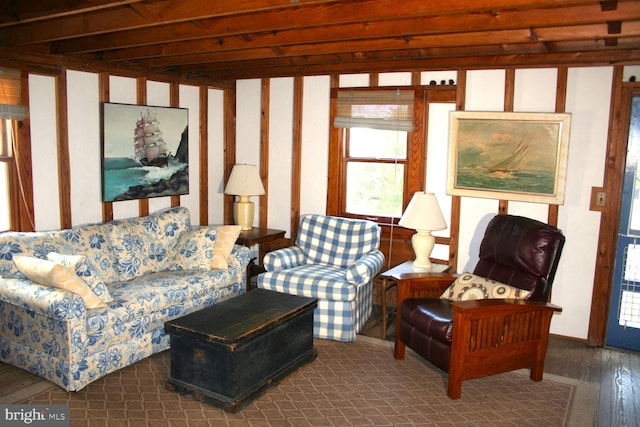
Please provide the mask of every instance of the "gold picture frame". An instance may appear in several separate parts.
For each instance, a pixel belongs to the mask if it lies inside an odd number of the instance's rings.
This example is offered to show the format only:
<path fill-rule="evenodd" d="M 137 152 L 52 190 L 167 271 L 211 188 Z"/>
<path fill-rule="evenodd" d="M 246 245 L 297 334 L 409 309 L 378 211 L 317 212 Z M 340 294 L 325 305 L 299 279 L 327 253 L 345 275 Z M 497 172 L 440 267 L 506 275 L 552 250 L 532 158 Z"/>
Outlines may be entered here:
<path fill-rule="evenodd" d="M 542 113 L 478 112 L 454 111 L 450 113 L 450 139 L 448 167 L 447 193 L 451 195 L 552 204 L 564 204 L 564 199 L 571 115 L 567 113 Z"/>

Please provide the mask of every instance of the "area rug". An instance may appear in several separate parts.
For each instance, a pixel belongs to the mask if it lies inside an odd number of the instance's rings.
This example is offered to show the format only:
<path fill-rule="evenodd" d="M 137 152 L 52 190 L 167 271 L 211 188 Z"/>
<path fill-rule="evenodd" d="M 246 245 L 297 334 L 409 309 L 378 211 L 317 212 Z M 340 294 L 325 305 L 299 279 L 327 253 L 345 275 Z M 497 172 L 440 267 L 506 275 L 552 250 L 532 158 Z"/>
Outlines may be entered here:
<path fill-rule="evenodd" d="M 319 355 L 316 360 L 296 371 L 238 413 L 232 414 L 167 390 L 165 384 L 170 368 L 170 353 L 166 351 L 155 355 L 94 382 L 81 391 L 69 393 L 55 387 L 23 402 L 27 404 L 69 404 L 71 426 L 224 426 L 523 426 L 591 426 L 597 404 L 598 385 L 547 375 L 542 382 L 529 381 L 528 372 L 517 371 L 464 382 L 461 400 L 450 400 L 446 395 L 446 375 L 409 350 L 403 361 L 393 359 L 391 343 L 359 335 L 355 343 L 314 340 Z M 267 356 L 256 354 L 256 358 Z"/>

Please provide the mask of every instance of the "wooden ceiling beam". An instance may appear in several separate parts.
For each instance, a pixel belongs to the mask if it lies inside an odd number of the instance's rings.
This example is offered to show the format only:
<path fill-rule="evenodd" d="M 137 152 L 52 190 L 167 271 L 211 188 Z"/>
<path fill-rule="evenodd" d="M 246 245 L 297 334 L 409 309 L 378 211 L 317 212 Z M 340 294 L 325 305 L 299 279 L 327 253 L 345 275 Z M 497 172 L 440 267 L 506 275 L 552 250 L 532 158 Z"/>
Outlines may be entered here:
<path fill-rule="evenodd" d="M 178 65 L 232 61 L 252 61 L 260 59 L 285 56 L 300 57 L 322 54 L 410 49 L 447 48 L 461 46 L 475 46 L 491 44 L 497 45 L 506 44 L 520 44 L 574 40 L 595 40 L 605 39 L 609 36 L 607 24 L 536 29 L 536 38 L 531 38 L 531 28 L 500 31 L 485 31 L 456 34 L 441 34 L 425 36 L 413 36 L 408 39 L 399 38 L 371 39 L 281 46 L 275 51 L 273 46 L 251 49 L 242 49 L 229 51 L 219 50 L 206 53 L 187 53 L 180 55 L 158 57 L 140 61 L 141 66 L 154 67 L 166 67 Z M 619 38 L 640 36 L 640 21 L 625 23 L 624 31 L 616 36 Z"/>
<path fill-rule="evenodd" d="M 212 71 L 200 77 L 206 78 L 227 79 L 232 78 L 236 79 L 255 78 L 267 76 L 271 77 L 323 75 L 338 73 L 354 73 L 454 69 L 485 69 L 523 67 L 541 67 L 568 66 L 634 64 L 640 62 L 640 52 L 636 48 L 626 50 L 616 50 L 585 52 L 574 52 L 496 55 L 477 55 L 458 57 L 415 58 L 385 61 L 369 61 L 312 65 L 298 65 L 278 67 L 274 67 L 267 70 L 256 69 L 234 70 L 230 72 L 226 70 Z"/>
<path fill-rule="evenodd" d="M 543 54 L 551 52 L 573 54 L 580 52 L 591 52 L 601 50 L 604 46 L 604 41 L 581 41 L 568 43 L 536 43 L 513 45 L 487 45 L 467 47 L 415 49 L 379 52 L 358 52 L 300 57 L 273 58 L 250 61 L 234 61 L 178 67 L 173 67 L 174 71 L 194 75 L 204 75 L 214 73 L 218 71 L 226 71 L 232 74 L 242 70 L 249 70 L 254 73 L 269 75 L 271 69 L 302 66 L 307 67 L 318 66 L 322 64 L 340 63 L 347 64 L 358 62 L 391 62 L 395 60 L 419 60 L 427 58 L 435 60 L 440 57 L 444 62 L 449 58 L 472 57 L 476 55 L 484 57 L 490 56 Z M 640 44 L 640 37 L 626 39 L 618 48 L 620 50 L 632 50 Z"/>
<path fill-rule="evenodd" d="M 48 19 L 76 15 L 98 10 L 137 3 L 144 0 L 94 0 L 81 2 L 77 1 L 61 0 L 30 0 L 28 1 L 4 1 L 0 3 L 0 27 L 19 23 L 23 24 Z"/>
<path fill-rule="evenodd" d="M 353 22 L 357 18 L 375 20 L 387 19 L 391 10 L 396 17 L 408 17 L 469 12 L 489 12 L 498 16 L 504 10 L 558 7 L 558 2 L 551 0 L 484 0 L 481 5 L 465 0 L 450 0 L 446 2 L 428 2 L 421 0 L 405 0 L 401 2 L 394 0 L 373 0 L 351 1 L 321 0 L 248 0 L 240 2 L 235 0 L 204 1 L 200 0 L 145 2 L 145 7 L 150 15 L 158 17 L 153 23 L 126 7 L 120 7 L 88 12 L 79 16 L 64 16 L 39 23 L 29 23 L 0 29 L 0 40 L 5 40 L 6 45 L 18 45 L 83 37 L 130 29 L 142 28 L 152 25 L 161 25 L 217 17 L 228 17 L 239 14 L 254 12 L 261 12 L 265 14 L 262 20 L 254 21 L 255 26 L 261 21 L 271 21 L 279 18 L 272 12 L 287 9 L 287 14 L 280 13 L 280 19 L 285 19 L 290 27 L 309 26 L 309 19 L 319 25 L 329 22 Z M 565 0 L 562 5 L 598 3 L 597 1 Z"/>
<path fill-rule="evenodd" d="M 285 8 L 297 8 L 303 5 L 332 3 L 337 0 L 297 0 L 293 2 L 289 0 L 249 0 L 245 1 L 229 0 L 204 1 L 199 0 L 182 0 L 178 1 L 151 1 L 144 4 L 145 11 L 143 15 L 126 6 L 115 7 L 89 11 L 80 15 L 54 17 L 44 22 L 29 22 L 25 24 L 20 23 L 0 28 L 0 40 L 3 40 L 5 45 L 19 45 L 74 38 L 157 25 L 162 25 L 220 16 Z M 153 22 L 148 21 L 149 16 L 157 17 Z"/>
<path fill-rule="evenodd" d="M 576 23 L 576 17 L 582 17 L 578 23 L 614 22 L 623 18 L 627 20 L 640 19 L 640 8 L 623 7 L 609 14 L 600 12 L 598 4 L 549 10 L 519 11 L 508 11 L 500 15 L 500 19 L 484 14 L 461 14 L 453 19 L 449 16 L 426 17 L 406 19 L 394 19 L 386 21 L 364 22 L 308 28 L 304 31 L 292 30 L 254 32 L 250 37 L 244 36 L 212 37 L 168 43 L 161 43 L 157 41 L 168 38 L 167 34 L 173 35 L 174 31 L 161 31 L 160 27 L 153 30 L 155 37 L 147 37 L 149 45 L 120 49 L 112 45 L 112 49 L 100 55 L 103 60 L 131 60 L 156 56 L 240 49 L 326 42 L 338 40 L 351 40 L 388 37 L 398 37 L 398 28 L 402 28 L 402 34 L 408 36 L 488 30 L 501 30 L 520 27 L 558 26 Z M 79 46 L 72 41 L 62 43 L 55 48 L 55 53 L 78 53 Z M 100 50 L 97 46 L 107 47 L 105 43 L 97 43 L 93 50 Z M 125 40 L 141 40 L 130 34 Z M 92 45 L 85 38 L 82 43 L 87 47 Z"/>

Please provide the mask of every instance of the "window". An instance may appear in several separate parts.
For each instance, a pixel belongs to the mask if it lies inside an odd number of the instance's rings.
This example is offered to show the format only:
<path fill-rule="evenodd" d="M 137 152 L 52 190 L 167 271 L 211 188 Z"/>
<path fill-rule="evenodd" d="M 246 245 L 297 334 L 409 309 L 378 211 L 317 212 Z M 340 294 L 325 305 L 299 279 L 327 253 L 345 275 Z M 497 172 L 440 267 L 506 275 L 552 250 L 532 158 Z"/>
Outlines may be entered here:
<path fill-rule="evenodd" d="M 345 179 L 345 209 L 348 214 L 381 217 L 400 217 L 403 209 L 402 197 L 407 166 L 407 131 L 382 130 L 354 127 L 344 129 L 346 144 L 346 153 L 344 157 Z"/>
<path fill-rule="evenodd" d="M 381 223 L 397 222 L 414 191 L 421 190 L 424 184 L 424 173 L 415 173 L 424 170 L 425 150 L 422 114 L 424 90 L 420 87 L 333 89 L 332 94 L 332 127 L 331 131 L 329 188 L 338 190 L 329 195 L 327 212 L 334 215 L 374 219 Z"/>
<path fill-rule="evenodd" d="M 20 70 L 10 68 L 0 67 L 0 231 L 13 230 L 29 231 L 34 229 L 32 209 L 33 204 L 31 194 L 32 188 L 29 183 L 28 189 L 20 180 L 18 173 L 18 160 L 24 158 L 25 165 L 30 163 L 30 157 L 23 148 L 21 153 L 16 152 L 18 128 L 23 123 L 19 121 L 27 118 L 29 114 L 28 108 L 23 104 L 22 93 L 22 74 Z M 25 178 L 29 172 L 30 168 L 26 168 L 22 171 Z"/>
<path fill-rule="evenodd" d="M 11 176 L 11 172 L 13 169 L 13 160 L 11 146 L 12 131 L 11 133 L 11 120 L 0 119 L 0 183 L 0 231 L 11 230 L 10 190 L 12 181 Z"/>

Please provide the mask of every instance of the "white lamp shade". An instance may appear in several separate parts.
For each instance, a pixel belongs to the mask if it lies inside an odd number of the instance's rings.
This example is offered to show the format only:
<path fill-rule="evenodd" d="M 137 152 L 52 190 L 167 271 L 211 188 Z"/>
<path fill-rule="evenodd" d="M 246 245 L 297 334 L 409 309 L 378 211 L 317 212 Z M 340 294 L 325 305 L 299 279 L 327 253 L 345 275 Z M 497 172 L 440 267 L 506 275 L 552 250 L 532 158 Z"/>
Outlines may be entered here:
<path fill-rule="evenodd" d="M 434 193 L 421 191 L 415 193 L 398 223 L 400 226 L 416 230 L 427 230 L 432 231 L 445 229 L 447 225 L 440 208 Z"/>
<path fill-rule="evenodd" d="M 261 195 L 265 194 L 265 191 L 257 169 L 256 165 L 242 164 L 236 164 L 233 168 L 226 186 L 224 194 L 244 196 Z"/>
<path fill-rule="evenodd" d="M 417 230 L 411 240 L 413 249 L 416 257 L 413 263 L 413 267 L 424 269 L 431 269 L 432 265 L 430 260 L 430 256 L 436 240 L 430 232 L 434 230 L 441 230 L 446 228 L 446 223 L 443 216 L 434 193 L 424 192 L 416 192 L 399 221 L 400 226 Z"/>

